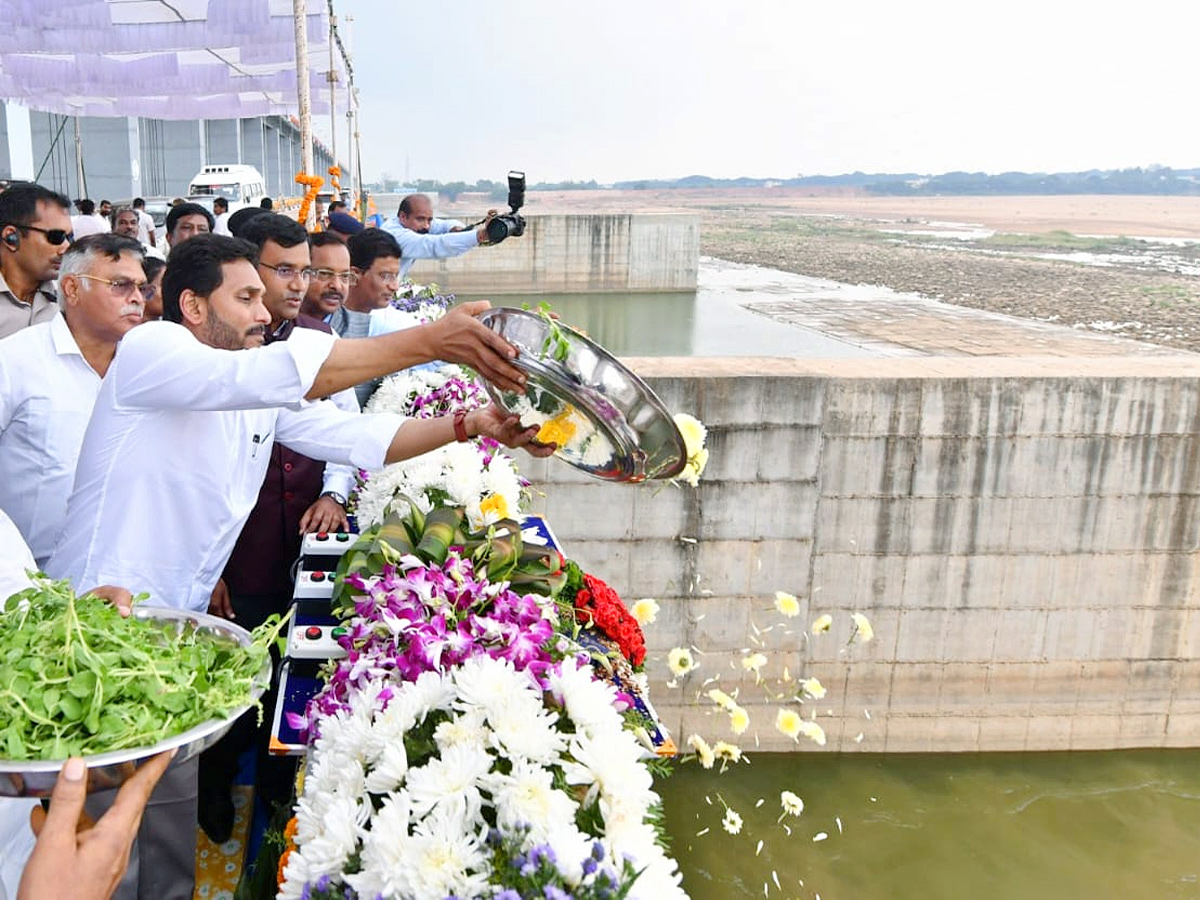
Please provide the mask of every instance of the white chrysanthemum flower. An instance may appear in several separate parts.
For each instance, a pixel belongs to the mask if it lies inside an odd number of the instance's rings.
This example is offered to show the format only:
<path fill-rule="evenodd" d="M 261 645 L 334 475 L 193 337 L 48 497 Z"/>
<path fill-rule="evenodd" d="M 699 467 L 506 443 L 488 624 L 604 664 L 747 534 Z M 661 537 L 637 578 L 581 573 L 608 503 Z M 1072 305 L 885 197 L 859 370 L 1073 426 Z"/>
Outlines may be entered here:
<path fill-rule="evenodd" d="M 679 413 L 672 417 L 684 440 L 686 451 L 689 457 L 694 456 L 704 445 L 707 434 L 707 429 L 699 420 L 689 414 Z"/>
<path fill-rule="evenodd" d="M 775 591 L 775 607 L 784 617 L 793 618 L 798 616 L 801 610 L 799 602 L 795 595 L 781 591 Z"/>
<path fill-rule="evenodd" d="M 634 736 L 623 730 L 607 733 L 594 742 L 583 739 L 573 740 L 568 751 L 573 761 L 564 762 L 563 771 L 568 784 L 587 787 L 587 791 L 582 803 L 586 805 L 599 797 L 623 796 L 630 801 L 648 805 L 654 801 L 652 778 L 642 761 L 645 752 Z"/>
<path fill-rule="evenodd" d="M 851 639 L 862 643 L 866 643 L 872 640 L 874 635 L 873 629 L 867 617 L 860 613 L 855 612 L 850 615 L 855 629 Z"/>
<path fill-rule="evenodd" d="M 465 745 L 485 748 L 490 734 L 483 712 L 478 709 L 471 709 L 437 726 L 434 732 L 434 739 L 441 751 L 453 746 Z"/>
<path fill-rule="evenodd" d="M 791 791 L 783 790 L 780 796 L 781 804 L 784 814 L 794 816 L 799 816 L 803 812 L 804 806 L 803 800 L 797 795 Z"/>
<path fill-rule="evenodd" d="M 502 756 L 511 760 L 528 759 L 542 765 L 549 765 L 555 762 L 566 747 L 566 737 L 557 730 L 558 715 L 544 707 L 541 694 L 526 689 L 510 695 L 506 704 L 490 711 L 486 718 L 493 732 L 489 744 L 502 752 Z"/>
<path fill-rule="evenodd" d="M 340 794 L 328 799 L 320 819 L 310 820 L 314 833 L 301 833 L 298 818 L 297 838 L 311 875 L 318 877 L 339 874 L 344 869 L 351 854 L 359 849 L 359 829 L 366 819 L 366 813 L 356 796 Z"/>
<path fill-rule="evenodd" d="M 480 655 L 468 659 L 453 671 L 453 681 L 457 690 L 457 707 L 467 712 L 474 706 L 486 716 L 490 716 L 493 711 L 505 709 L 511 695 L 528 690 L 533 684 L 529 675 L 524 672 L 517 672 L 511 662 Z"/>
<path fill-rule="evenodd" d="M 738 834 L 741 830 L 743 822 L 742 818 L 738 813 L 731 809 L 727 808 L 722 822 L 722 826 L 727 833 L 734 835 Z"/>
<path fill-rule="evenodd" d="M 817 678 L 811 677 L 802 681 L 800 684 L 802 691 L 811 698 L 819 700 L 825 697 L 827 693 L 826 689 Z"/>
<path fill-rule="evenodd" d="M 690 747 L 696 751 L 698 759 L 702 767 L 706 769 L 711 769 L 715 762 L 715 755 L 713 750 L 703 738 L 697 734 L 693 734 L 688 737 L 687 742 Z"/>
<path fill-rule="evenodd" d="M 630 610 L 631 613 L 640 626 L 645 626 L 654 623 L 660 610 L 660 606 L 656 600 L 652 598 L 642 598 L 633 603 Z"/>
<path fill-rule="evenodd" d="M 572 799 L 562 791 L 554 788 L 552 770 L 518 759 L 509 774 L 491 773 L 480 780 L 482 787 L 491 793 L 496 813 L 496 825 L 502 832 L 511 833 L 522 827 L 532 827 L 531 836 L 534 843 L 543 842 L 552 831 L 573 826 L 576 807 Z"/>
<path fill-rule="evenodd" d="M 573 822 L 567 827 L 560 828 L 547 834 L 546 841 L 555 854 L 555 866 L 565 881 L 572 886 L 577 886 L 583 877 L 583 862 L 590 856 L 594 839 L 580 831 Z"/>
<path fill-rule="evenodd" d="M 733 697 L 719 689 L 713 688 L 708 691 L 707 696 L 719 707 L 724 710 L 729 711 L 735 708 L 737 704 Z"/>
<path fill-rule="evenodd" d="M 748 713 L 744 708 L 739 705 L 735 705 L 729 710 L 730 720 L 730 727 L 733 733 L 737 735 L 742 735 L 748 729 L 750 722 Z"/>
<path fill-rule="evenodd" d="M 798 731 L 820 746 L 825 746 L 827 741 L 825 731 L 820 725 L 813 721 L 803 720 L 800 724 Z"/>
<path fill-rule="evenodd" d="M 831 614 L 822 614 L 812 623 L 811 630 L 813 635 L 817 635 L 827 633 L 831 628 L 833 620 Z"/>
<path fill-rule="evenodd" d="M 373 794 L 384 794 L 395 790 L 402 785 L 408 770 L 408 758 L 403 739 L 387 744 L 366 777 L 364 786 Z"/>
<path fill-rule="evenodd" d="M 787 709 L 779 709 L 775 723 L 775 728 L 783 734 L 797 741 L 803 725 L 803 720 L 799 714 L 793 710 Z"/>
<path fill-rule="evenodd" d="M 753 671 L 757 677 L 761 674 L 761 669 L 768 661 L 766 655 L 760 652 L 756 652 L 747 656 L 742 659 L 742 668 L 747 671 Z"/>
<path fill-rule="evenodd" d="M 670 650 L 668 654 L 668 666 L 673 675 L 677 677 L 682 677 L 697 668 L 690 650 L 682 647 L 677 647 Z"/>
<path fill-rule="evenodd" d="M 489 772 L 493 762 L 491 755 L 481 748 L 465 745 L 459 745 L 449 748 L 439 757 L 430 758 L 423 766 L 409 769 L 404 792 L 411 798 L 413 811 L 419 815 L 425 815 L 443 800 L 460 797 L 465 799 L 467 807 L 478 806 L 479 798 L 477 786 L 480 779 Z"/>
<path fill-rule="evenodd" d="M 716 759 L 737 763 L 742 759 L 742 752 L 739 746 L 722 740 L 717 740 L 712 747 L 712 751 Z"/>
<path fill-rule="evenodd" d="M 594 738 L 603 732 L 623 731 L 623 722 L 615 707 L 616 692 L 613 686 L 596 678 L 590 665 L 585 663 L 581 664 L 572 656 L 563 661 L 560 673 L 549 673 L 549 686 L 552 693 L 562 697 L 567 717 L 578 732 Z"/>

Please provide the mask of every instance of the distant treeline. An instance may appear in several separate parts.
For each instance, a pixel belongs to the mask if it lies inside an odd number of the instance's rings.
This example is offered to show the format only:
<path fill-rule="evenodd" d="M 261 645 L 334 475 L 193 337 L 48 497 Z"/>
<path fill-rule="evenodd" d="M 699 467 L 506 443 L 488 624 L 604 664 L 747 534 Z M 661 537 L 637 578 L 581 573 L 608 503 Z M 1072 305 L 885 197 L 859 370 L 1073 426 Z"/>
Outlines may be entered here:
<path fill-rule="evenodd" d="M 932 176 L 913 173 L 852 173 L 830 176 L 801 176 L 785 179 L 739 177 L 722 179 L 696 175 L 675 179 L 647 179 L 615 182 L 611 188 L 626 190 L 720 189 L 765 187 L 812 188 L 853 188 L 880 195 L 985 195 L 1138 194 L 1185 195 L 1200 194 L 1200 168 L 1184 169 L 1152 167 L 1060 173 L 1036 173 L 1010 172 L 992 175 L 981 172 L 952 172 Z M 439 194 L 453 201 L 462 192 L 486 193 L 492 200 L 503 201 L 507 196 L 507 185 L 495 181 L 481 180 L 472 185 L 461 181 L 446 183 L 424 179 L 402 187 L 386 176 L 376 190 L 387 192 L 411 190 Z M 542 182 L 529 185 L 529 191 L 599 190 L 607 187 L 594 180 L 584 181 Z"/>
<path fill-rule="evenodd" d="M 911 173 L 853 173 L 831 176 L 803 176 L 787 179 L 745 178 L 723 179 L 695 176 L 671 180 L 642 180 L 619 182 L 612 187 L 630 190 L 764 187 L 775 186 L 787 187 L 856 188 L 880 195 L 1013 195 L 1048 194 L 1200 194 L 1200 169 L 1174 169 L 1153 167 L 1059 173 L 1037 173 L 1009 172 L 992 175 L 981 172 L 951 172 L 934 176 Z"/>

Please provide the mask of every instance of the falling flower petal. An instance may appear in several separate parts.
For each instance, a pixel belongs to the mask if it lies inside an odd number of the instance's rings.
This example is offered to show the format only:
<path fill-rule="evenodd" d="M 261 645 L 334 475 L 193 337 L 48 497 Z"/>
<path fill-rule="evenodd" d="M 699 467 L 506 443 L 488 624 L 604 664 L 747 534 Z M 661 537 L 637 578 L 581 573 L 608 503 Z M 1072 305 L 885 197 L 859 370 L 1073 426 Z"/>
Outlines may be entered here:
<path fill-rule="evenodd" d="M 823 614 L 816 619 L 812 625 L 812 634 L 817 635 L 830 631 L 833 621 L 831 614 Z"/>
<path fill-rule="evenodd" d="M 755 854 L 756 856 L 760 855 L 764 845 L 764 841 L 760 839 L 757 843 Z"/>
<path fill-rule="evenodd" d="M 801 610 L 799 601 L 794 595 L 781 591 L 775 591 L 775 605 L 777 610 L 784 616 L 788 618 L 793 618 L 799 615 Z"/>
<path fill-rule="evenodd" d="M 874 635 L 873 629 L 869 621 L 865 615 L 858 612 L 850 614 L 855 627 L 855 630 L 851 638 L 852 641 L 856 640 L 861 643 L 866 643 L 872 640 Z"/>
<path fill-rule="evenodd" d="M 826 840 L 828 838 L 828 834 L 825 832 L 818 832 L 813 838 L 813 842 L 818 842 Z"/>

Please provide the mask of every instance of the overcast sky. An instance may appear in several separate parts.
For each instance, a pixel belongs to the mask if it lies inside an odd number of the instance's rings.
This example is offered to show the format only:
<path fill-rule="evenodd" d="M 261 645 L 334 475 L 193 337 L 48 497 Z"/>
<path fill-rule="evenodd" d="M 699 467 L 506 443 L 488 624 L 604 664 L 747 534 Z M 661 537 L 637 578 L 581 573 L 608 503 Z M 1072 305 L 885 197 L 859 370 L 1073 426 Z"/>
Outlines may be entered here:
<path fill-rule="evenodd" d="M 334 0 L 339 15 L 352 14 L 352 45 L 362 105 L 364 174 L 443 180 L 501 179 L 510 168 L 526 169 L 530 182 L 680 176 L 787 176 L 849 172 L 1054 171 L 1152 165 L 1200 167 L 1200 117 L 1195 91 L 1200 82 L 1200 4 L 1151 0 L 1130 4 L 1013 0 L 1003 3 L 913 2 L 651 0 L 580 3 L 563 0 L 460 0 L 402 3 L 397 0 Z"/>

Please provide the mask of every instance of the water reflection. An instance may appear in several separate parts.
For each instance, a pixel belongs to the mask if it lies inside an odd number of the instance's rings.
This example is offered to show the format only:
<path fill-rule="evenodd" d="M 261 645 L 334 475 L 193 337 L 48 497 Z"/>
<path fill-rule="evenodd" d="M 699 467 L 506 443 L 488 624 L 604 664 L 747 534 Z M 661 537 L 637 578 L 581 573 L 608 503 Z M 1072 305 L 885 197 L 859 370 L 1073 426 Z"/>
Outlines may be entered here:
<path fill-rule="evenodd" d="M 1087 898 L 1200 898 L 1200 750 L 1035 754 L 927 755 L 754 754 L 750 761 L 721 776 L 686 764 L 661 786 L 676 853 L 693 900 L 731 900 L 765 896 L 860 900 L 1025 900 Z M 793 790 L 807 805 L 801 817 L 784 819 L 794 830 L 789 837 L 779 823 L 781 790 Z M 741 834 L 732 837 L 721 830 L 721 798 L 745 818 Z M 813 842 L 822 831 L 828 839 Z"/>

